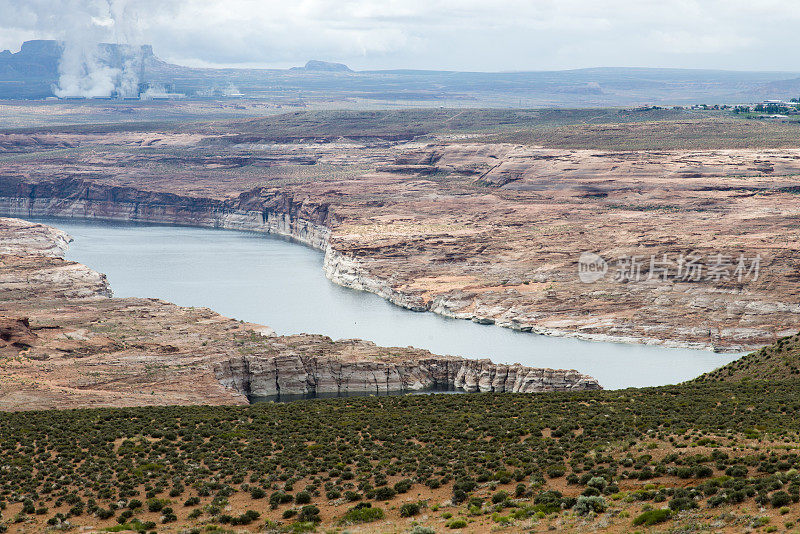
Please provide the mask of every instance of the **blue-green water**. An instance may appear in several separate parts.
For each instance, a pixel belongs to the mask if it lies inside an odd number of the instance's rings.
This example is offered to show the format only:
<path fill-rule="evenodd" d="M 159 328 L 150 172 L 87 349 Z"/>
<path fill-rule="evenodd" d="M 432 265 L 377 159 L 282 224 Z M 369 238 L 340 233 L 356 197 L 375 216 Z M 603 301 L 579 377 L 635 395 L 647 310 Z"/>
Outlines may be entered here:
<path fill-rule="evenodd" d="M 318 333 L 335 338 L 361 338 L 386 346 L 415 346 L 437 353 L 489 359 L 499 363 L 520 363 L 528 366 L 575 369 L 593 376 L 607 389 L 673 384 L 688 379 L 732 361 L 734 356 L 694 350 L 587 341 L 530 334 L 402 309 L 373 294 L 343 288 L 327 280 L 322 272 L 322 252 L 283 239 L 252 233 L 184 227 L 56 219 L 37 220 L 67 231 L 75 239 L 65 256 L 106 274 L 116 297 L 158 297 L 180 305 L 208 307 L 226 316 L 270 326 L 279 334 Z"/>

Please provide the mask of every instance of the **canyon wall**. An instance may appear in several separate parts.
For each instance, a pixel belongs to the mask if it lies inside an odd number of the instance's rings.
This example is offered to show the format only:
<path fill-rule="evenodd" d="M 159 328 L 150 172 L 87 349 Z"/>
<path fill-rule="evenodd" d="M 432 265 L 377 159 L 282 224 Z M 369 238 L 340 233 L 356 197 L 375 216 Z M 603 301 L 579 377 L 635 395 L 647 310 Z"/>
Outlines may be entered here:
<path fill-rule="evenodd" d="M 234 199 L 222 200 L 144 191 L 135 188 L 100 185 L 79 179 L 70 178 L 35 184 L 16 179 L 0 180 L 0 214 L 21 218 L 58 217 L 182 225 L 258 232 L 288 237 L 304 244 L 324 251 L 323 274 L 333 282 L 344 287 L 374 293 L 396 305 L 415 311 L 433 311 L 441 315 L 489 324 L 495 320 L 478 318 L 451 310 L 443 298 L 427 302 L 418 295 L 396 291 L 387 280 L 370 275 L 363 262 L 370 260 L 354 258 L 335 249 L 329 242 L 333 220 L 327 204 L 315 204 L 304 199 L 298 200 L 289 195 L 258 189 L 245 192 Z M 504 322 L 502 326 L 521 329 L 512 322 Z"/>
<path fill-rule="evenodd" d="M 145 191 L 129 187 L 118 187 L 95 184 L 89 181 L 71 178 L 36 184 L 27 183 L 21 180 L 7 178 L 0 182 L 0 213 L 14 217 L 62 217 L 169 224 L 252 231 L 286 236 L 313 247 L 325 250 L 330 232 L 328 226 L 328 205 L 311 204 L 284 194 L 269 193 L 259 188 L 243 193 L 234 199 L 223 200 Z"/>
<path fill-rule="evenodd" d="M 70 178 L 35 184 L 16 179 L 0 180 L 0 214 L 21 218 L 58 217 L 182 225 L 258 232 L 288 237 L 307 245 L 324 251 L 324 273 L 331 281 L 345 287 L 374 293 L 399 306 L 415 311 L 429 311 L 428 305 L 417 296 L 397 291 L 385 280 L 370 276 L 359 260 L 341 253 L 329 245 L 331 217 L 328 205 L 311 203 L 304 199 L 298 200 L 289 195 L 271 192 L 258 188 L 241 194 L 235 199 L 222 200 L 144 191 L 135 188 L 100 185 L 79 179 Z M 442 307 L 437 313 L 457 317 Z"/>
<path fill-rule="evenodd" d="M 362 360 L 350 361 L 340 358 L 307 356 L 300 353 L 266 357 L 249 355 L 234 358 L 218 363 L 215 367 L 216 377 L 222 384 L 239 392 L 248 397 L 277 397 L 288 395 L 346 394 L 404 392 L 431 390 L 458 390 L 466 392 L 504 392 L 525 393 L 601 389 L 596 380 L 573 370 L 558 370 L 495 364 L 488 360 L 472 360 L 450 357 L 426 357 L 402 361 Z"/>
<path fill-rule="evenodd" d="M 171 177 L 156 177 L 157 191 L 146 190 L 150 182 L 127 179 L 107 184 L 89 174 L 38 180 L 20 172 L 0 179 L 0 214 L 22 217 L 52 216 L 171 224 L 251 231 L 284 236 L 324 251 L 324 273 L 331 281 L 342 286 L 374 293 L 403 308 L 539 334 L 580 338 L 588 340 L 659 345 L 730 352 L 747 350 L 766 340 L 797 331 L 798 304 L 791 299 L 798 279 L 797 255 L 790 249 L 791 240 L 775 244 L 756 239 L 759 233 L 744 232 L 723 242 L 713 237 L 727 235 L 717 219 L 703 221 L 708 243 L 700 250 L 693 236 L 683 236 L 672 212 L 664 211 L 666 229 L 648 243 L 648 250 L 664 249 L 673 260 L 690 249 L 709 260 L 721 251 L 734 259 L 746 249 L 748 258 L 762 257 L 759 280 L 650 280 L 644 271 L 637 283 L 618 283 L 615 273 L 590 286 L 579 282 L 576 272 L 579 251 L 620 247 L 639 255 L 646 228 L 617 233 L 623 211 L 605 206 L 585 206 L 586 198 L 570 194 L 551 203 L 521 199 L 515 200 L 498 195 L 458 195 L 415 182 L 408 199 L 404 197 L 405 180 L 389 172 L 364 178 L 320 182 L 308 179 L 298 186 L 265 187 L 255 180 L 220 184 L 183 177 L 192 187 L 158 183 Z M 531 188 L 542 189 L 550 182 L 534 168 Z M 469 163 L 476 158 L 452 148 L 451 160 Z M 531 165 L 567 155 L 532 155 Z M 708 189 L 719 209 L 728 209 L 716 189 Z M 564 201 L 584 206 L 581 211 L 559 208 Z M 603 229 L 603 247 L 589 237 Z M 587 163 L 574 154 L 567 160 L 579 167 Z M 516 214 L 513 222 L 503 221 L 504 209 Z M 629 184 L 623 180 L 616 188 L 627 194 Z M 654 173 L 660 166 L 647 159 Z M 475 223 L 485 216 L 492 224 Z M 652 186 L 654 192 L 671 190 Z M 713 221 L 719 228 L 706 228 Z"/>

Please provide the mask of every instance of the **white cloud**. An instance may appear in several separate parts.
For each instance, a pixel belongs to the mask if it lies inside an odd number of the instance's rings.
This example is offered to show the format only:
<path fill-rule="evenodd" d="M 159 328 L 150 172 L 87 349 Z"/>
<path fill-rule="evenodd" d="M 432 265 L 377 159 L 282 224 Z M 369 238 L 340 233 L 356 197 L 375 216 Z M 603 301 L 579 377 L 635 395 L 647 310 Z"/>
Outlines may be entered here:
<path fill-rule="evenodd" d="M 484 70 L 540 69 L 608 65 L 672 66 L 755 69 L 797 69 L 792 50 L 797 48 L 800 5 L 774 0 L 494 0 L 277 0 L 0 0 L 0 42 L 11 48 L 15 37 L 66 35 L 79 30 L 110 40 L 153 43 L 158 54 L 168 59 L 203 65 L 253 65 L 270 66 L 300 64 L 311 58 L 345 61 L 362 68 L 438 68 Z"/>
<path fill-rule="evenodd" d="M 732 53 L 750 47 L 756 40 L 746 35 L 731 33 L 711 33 L 701 34 L 682 30 L 669 32 L 661 31 L 654 31 L 652 35 L 658 49 L 671 54 L 709 54 Z"/>

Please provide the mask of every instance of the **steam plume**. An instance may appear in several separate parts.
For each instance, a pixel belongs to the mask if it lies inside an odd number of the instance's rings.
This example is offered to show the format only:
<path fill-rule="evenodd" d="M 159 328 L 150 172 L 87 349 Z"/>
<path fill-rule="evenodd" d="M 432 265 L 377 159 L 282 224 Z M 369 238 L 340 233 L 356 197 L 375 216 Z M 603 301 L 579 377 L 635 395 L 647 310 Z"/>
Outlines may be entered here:
<path fill-rule="evenodd" d="M 135 96 L 138 92 L 138 87 L 145 57 L 142 47 L 134 45 L 138 36 L 138 24 L 137 10 L 146 9 L 150 10 L 161 9 L 156 0 L 27 0 L 23 3 L 16 0 L 0 0 L 0 11 L 18 27 L 31 28 L 62 41 L 63 50 L 59 65 L 59 79 L 53 90 L 57 97 L 84 97 Z M 110 47 L 101 43 L 109 43 L 120 46 Z"/>

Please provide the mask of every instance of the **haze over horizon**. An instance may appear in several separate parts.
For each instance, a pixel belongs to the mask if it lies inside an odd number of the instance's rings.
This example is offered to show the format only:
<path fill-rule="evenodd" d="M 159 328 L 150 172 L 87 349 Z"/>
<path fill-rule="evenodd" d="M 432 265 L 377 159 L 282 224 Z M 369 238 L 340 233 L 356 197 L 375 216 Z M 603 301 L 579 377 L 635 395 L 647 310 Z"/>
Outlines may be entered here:
<path fill-rule="evenodd" d="M 307 0 L 291 5 L 273 1 L 239 0 L 178 0 L 166 3 L 147 0 L 0 0 L 0 49 L 18 50 L 25 39 L 50 39 L 86 42 L 105 41 L 132 44 L 152 44 L 158 55 L 169 62 L 196 67 L 247 67 L 280 68 L 301 65 L 310 58 L 347 63 L 352 69 L 418 69 L 472 71 L 515 71 L 558 70 L 598 67 L 633 67 L 776 71 L 800 71 L 800 67 L 792 51 L 800 41 L 796 28 L 800 18 L 800 8 L 775 0 L 731 1 L 668 0 L 631 3 L 617 0 L 599 3 L 586 0 L 501 1 L 490 6 L 473 0 L 405 1 L 354 0 L 350 1 Z"/>

